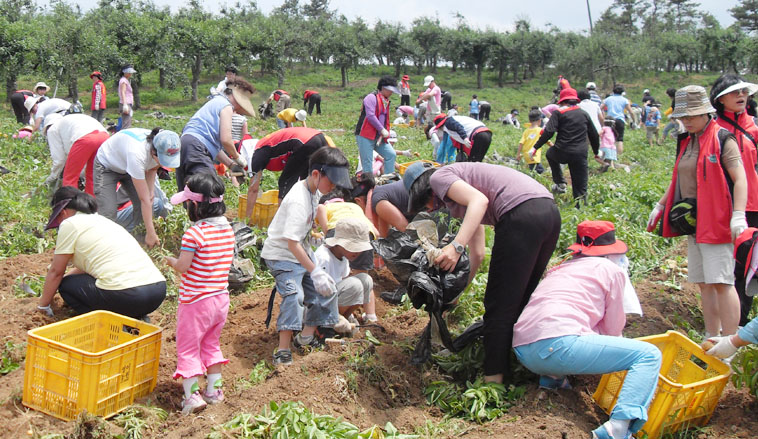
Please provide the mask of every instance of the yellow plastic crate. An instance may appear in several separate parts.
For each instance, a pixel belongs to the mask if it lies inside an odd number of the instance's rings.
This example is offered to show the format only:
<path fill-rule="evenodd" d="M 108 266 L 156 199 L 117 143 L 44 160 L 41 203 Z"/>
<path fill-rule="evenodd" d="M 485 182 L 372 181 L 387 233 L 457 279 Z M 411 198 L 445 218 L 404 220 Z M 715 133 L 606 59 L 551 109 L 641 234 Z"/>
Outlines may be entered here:
<path fill-rule="evenodd" d="M 138 320 L 107 311 L 94 311 L 83 315 L 28 331 L 26 360 L 22 404 L 28 407 L 67 421 L 76 418 L 79 413 L 86 409 L 89 413 L 106 418 L 116 414 L 132 404 L 135 399 L 146 395 L 153 391 L 156 385 L 161 345 L 161 328 Z"/>
<path fill-rule="evenodd" d="M 251 224 L 261 228 L 265 228 L 269 226 L 279 206 L 279 202 L 278 198 L 279 190 L 268 190 L 259 196 L 253 209 Z M 238 218 L 243 220 L 246 216 L 247 198 L 245 193 L 239 196 L 238 213 Z"/>
<path fill-rule="evenodd" d="M 438 163 L 434 161 L 428 160 L 416 160 L 414 161 L 408 162 L 400 164 L 397 164 L 396 167 L 397 168 L 400 175 L 404 175 L 405 172 L 408 167 L 413 164 L 419 162 L 432 164 L 434 167 L 438 167 L 442 166 Z"/>
<path fill-rule="evenodd" d="M 669 331 L 664 334 L 638 338 L 639 340 L 654 344 L 662 353 L 662 365 L 659 375 L 657 390 L 648 410 L 648 420 L 635 437 L 652 439 L 694 426 L 703 426 L 708 422 L 729 379 L 730 368 L 718 359 L 705 354 L 701 347 L 679 332 Z M 592 397 L 606 413 L 610 413 L 615 405 L 626 375 L 626 371 L 604 375 Z"/>

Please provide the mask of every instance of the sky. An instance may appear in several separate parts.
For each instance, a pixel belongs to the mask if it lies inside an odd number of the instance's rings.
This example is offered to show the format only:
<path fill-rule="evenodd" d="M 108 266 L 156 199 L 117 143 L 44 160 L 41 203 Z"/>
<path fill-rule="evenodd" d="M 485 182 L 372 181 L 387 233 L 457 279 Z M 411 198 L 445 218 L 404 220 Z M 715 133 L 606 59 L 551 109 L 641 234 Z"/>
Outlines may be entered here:
<path fill-rule="evenodd" d="M 474 0 L 473 6 L 464 0 L 381 0 L 380 2 L 368 0 L 331 0 L 330 7 L 351 19 L 360 16 L 370 25 L 372 21 L 380 19 L 410 25 L 414 18 L 422 16 L 436 16 L 444 24 L 452 27 L 455 23 L 454 14 L 459 12 L 466 17 L 470 26 L 481 29 L 490 28 L 500 31 L 510 30 L 514 21 L 521 18 L 527 17 L 535 29 L 545 29 L 549 23 L 562 30 L 581 31 L 589 28 L 587 13 L 587 0 L 540 0 L 533 3 L 529 1 L 499 0 Z M 737 4 L 739 0 L 700 0 L 700 9 L 711 13 L 717 18 L 723 27 L 728 27 L 734 20 L 727 10 Z M 589 0 L 593 20 L 597 20 L 603 11 L 612 4 L 614 0 Z M 267 14 L 275 7 L 281 4 L 283 0 L 257 0 L 258 8 Z M 234 5 L 237 0 L 200 0 L 207 10 L 213 10 L 220 4 Z M 187 4 L 187 0 L 152 0 L 159 6 L 169 5 L 174 10 Z M 97 5 L 97 0 L 66 0 L 79 6 L 85 11 Z M 38 4 L 47 5 L 47 0 L 38 0 Z M 309 0 L 300 0 L 301 5 Z M 244 4 L 246 0 L 239 0 Z"/>

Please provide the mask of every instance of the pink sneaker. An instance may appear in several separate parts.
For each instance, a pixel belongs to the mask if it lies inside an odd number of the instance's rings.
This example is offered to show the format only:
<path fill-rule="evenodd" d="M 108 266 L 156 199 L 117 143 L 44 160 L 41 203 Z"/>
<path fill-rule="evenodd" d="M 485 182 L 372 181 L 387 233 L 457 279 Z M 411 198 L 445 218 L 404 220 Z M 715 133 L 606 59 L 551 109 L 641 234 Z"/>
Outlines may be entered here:
<path fill-rule="evenodd" d="M 199 392 L 195 392 L 189 397 L 184 399 L 181 404 L 182 408 L 182 414 L 186 416 L 186 415 L 203 410 L 207 405 L 201 396 Z"/>
<path fill-rule="evenodd" d="M 202 398 L 206 403 L 211 405 L 220 403 L 224 401 L 224 395 L 222 389 L 217 389 L 210 394 L 203 394 Z"/>

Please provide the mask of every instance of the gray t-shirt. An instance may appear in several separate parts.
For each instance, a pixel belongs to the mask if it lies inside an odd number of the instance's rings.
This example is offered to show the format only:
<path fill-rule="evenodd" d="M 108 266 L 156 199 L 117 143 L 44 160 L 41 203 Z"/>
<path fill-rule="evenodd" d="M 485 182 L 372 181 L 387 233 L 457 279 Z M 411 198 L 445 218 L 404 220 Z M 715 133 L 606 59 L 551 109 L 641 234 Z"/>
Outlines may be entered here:
<path fill-rule="evenodd" d="M 409 201 L 409 195 L 402 181 L 399 181 L 374 187 L 371 199 L 372 209 L 375 214 L 376 212 L 376 206 L 380 201 L 385 200 L 394 206 L 408 219 L 413 216 L 408 214 L 407 210 Z"/>
<path fill-rule="evenodd" d="M 541 184 L 525 174 L 504 166 L 482 163 L 472 163 L 462 162 L 445 166 L 435 171 L 430 180 L 430 184 L 433 192 L 445 205 L 453 216 L 457 218 L 463 218 L 466 211 L 466 206 L 460 205 L 447 197 L 447 193 L 451 185 L 458 180 L 462 180 L 481 192 L 488 198 L 489 203 L 481 224 L 495 225 L 502 217 L 506 213 L 520 204 L 531 199 L 540 198 L 554 199 L 552 194 Z"/>

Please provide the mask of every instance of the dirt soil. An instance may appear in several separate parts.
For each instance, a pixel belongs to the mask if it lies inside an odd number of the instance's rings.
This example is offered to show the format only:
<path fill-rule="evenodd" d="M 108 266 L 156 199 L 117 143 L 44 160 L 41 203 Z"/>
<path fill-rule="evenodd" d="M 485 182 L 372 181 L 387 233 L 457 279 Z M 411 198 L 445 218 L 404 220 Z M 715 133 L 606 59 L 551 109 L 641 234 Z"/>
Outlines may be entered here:
<path fill-rule="evenodd" d="M 223 350 L 230 362 L 224 369 L 226 401 L 191 417 L 182 417 L 178 410 L 182 394 L 180 383 L 171 378 L 176 363 L 174 306 L 165 306 L 151 315 L 153 323 L 163 327 L 163 343 L 157 387 L 151 395 L 137 402 L 154 404 L 168 411 L 168 419 L 145 432 L 144 438 L 203 438 L 215 426 L 242 412 L 259 413 L 269 401 L 299 401 L 318 413 L 340 416 L 362 428 L 391 421 L 402 432 L 410 433 L 428 420 L 436 424 L 444 419 L 440 410 L 426 404 L 423 394 L 424 383 L 437 376 L 430 368 L 420 369 L 410 365 L 408 346 L 412 346 L 428 319 L 412 310 L 403 311 L 378 301 L 378 314 L 384 330 L 371 327 L 371 332 L 384 343 L 376 351 L 381 373 L 375 385 L 359 374 L 357 393 L 346 387 L 346 354 L 336 351 L 315 352 L 303 357 L 295 355 L 293 366 L 276 370 L 267 380 L 255 386 L 243 385 L 252 368 L 262 359 L 269 360 L 277 342 L 276 330 L 264 326 L 269 289 L 233 297 L 228 322 L 222 334 Z M 527 392 L 506 415 L 495 421 L 482 425 L 460 421 L 458 430 L 448 437 L 485 438 L 587 438 L 590 431 L 608 418 L 590 398 L 600 377 L 574 377 L 574 390 L 547 392 L 538 390 L 535 377 L 526 384 Z M 16 296 L 15 284 L 20 276 L 44 275 L 52 255 L 24 255 L 0 261 L 0 292 L 3 302 L 0 312 L 0 332 L 6 340 L 20 345 L 26 341 L 26 331 L 71 316 L 70 311 L 57 296 L 54 305 L 57 317 L 49 319 L 36 311 L 36 298 Z M 645 316 L 628 319 L 626 336 L 658 334 L 685 323 L 702 331 L 695 286 L 684 282 L 682 290 L 661 285 L 671 274 L 658 272 L 636 284 Z M 74 434 L 77 426 L 26 408 L 21 403 L 24 368 L 23 362 L 21 368 L 0 378 L 0 438 L 40 437 L 52 433 L 64 433 L 69 438 L 109 436 Z M 744 390 L 736 390 L 729 384 L 709 425 L 693 435 L 696 439 L 756 437 L 758 429 L 758 402 Z M 386 290 L 392 286 L 391 275 L 380 273 L 380 285 Z M 122 431 L 109 422 L 110 433 L 117 434 Z"/>

